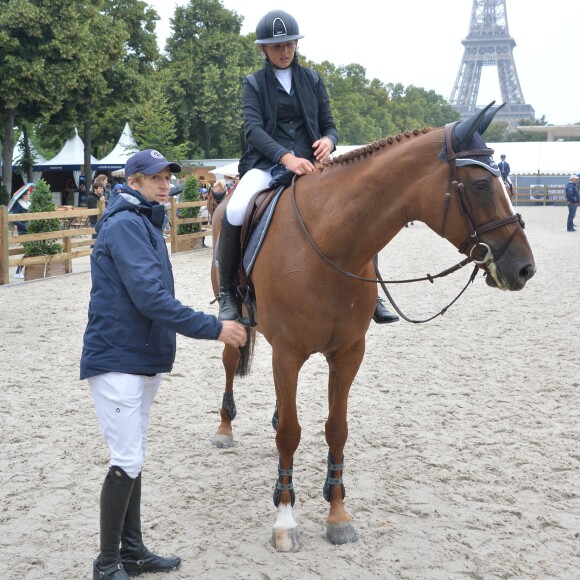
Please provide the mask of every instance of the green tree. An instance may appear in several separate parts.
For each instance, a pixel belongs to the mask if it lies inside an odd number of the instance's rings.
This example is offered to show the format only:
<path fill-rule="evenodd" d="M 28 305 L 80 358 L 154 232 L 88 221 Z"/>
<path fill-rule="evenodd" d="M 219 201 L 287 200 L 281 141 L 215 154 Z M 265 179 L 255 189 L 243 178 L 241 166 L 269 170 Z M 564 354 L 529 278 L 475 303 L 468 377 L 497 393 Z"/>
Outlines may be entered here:
<path fill-rule="evenodd" d="M 254 50 L 248 39 L 240 36 L 241 17 L 223 7 L 220 0 L 191 0 L 187 6 L 176 8 L 174 17 L 171 21 L 173 32 L 166 45 L 167 58 L 162 66 L 168 70 L 167 94 L 172 111 L 179 121 L 177 141 L 188 145 L 188 153 L 194 153 L 199 145 L 205 158 L 240 155 L 241 113 L 241 79 L 255 67 Z"/>
<path fill-rule="evenodd" d="M 52 193 L 50 187 L 44 180 L 40 179 L 36 184 L 33 192 L 31 196 L 31 203 L 29 209 L 29 213 L 46 212 L 50 212 L 55 211 L 55 207 Z M 63 252 L 62 245 L 57 242 L 53 238 L 49 240 L 45 240 L 26 242 L 23 245 L 27 256 L 51 255 Z M 61 229 L 58 219 L 51 219 L 34 220 L 29 222 L 28 229 L 28 234 L 58 231 Z"/>
<path fill-rule="evenodd" d="M 182 160 L 187 158 L 187 148 L 185 144 L 176 145 L 176 119 L 170 107 L 166 96 L 152 86 L 147 91 L 149 98 L 135 107 L 129 121 L 133 129 L 133 136 L 140 149 L 152 148 L 158 150 L 167 158 Z M 196 151 L 201 154 L 201 149 Z"/>
<path fill-rule="evenodd" d="M 103 0 L 1 0 L 0 5 L 0 68 L 2 75 L 0 86 L 0 108 L 4 123 L 3 157 L 4 167 L 3 181 L 9 190 L 12 182 L 13 129 L 15 122 L 37 123 L 50 114 L 59 110 L 68 94 L 91 76 L 94 65 L 90 48 L 91 25 L 99 19 Z"/>

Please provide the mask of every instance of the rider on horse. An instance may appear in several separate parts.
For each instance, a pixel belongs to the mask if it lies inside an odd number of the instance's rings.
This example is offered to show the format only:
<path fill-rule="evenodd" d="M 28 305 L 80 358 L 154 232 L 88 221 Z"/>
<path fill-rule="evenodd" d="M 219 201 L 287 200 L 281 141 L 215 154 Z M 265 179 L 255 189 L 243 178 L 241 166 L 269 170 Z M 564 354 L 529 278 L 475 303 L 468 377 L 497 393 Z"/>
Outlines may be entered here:
<path fill-rule="evenodd" d="M 297 21 L 289 14 L 281 10 L 274 10 L 267 13 L 257 24 L 255 42 L 264 61 L 264 67 L 243 80 L 243 111 L 247 149 L 239 163 L 240 182 L 231 197 L 223 217 L 218 253 L 220 287 L 219 300 L 219 318 L 223 320 L 237 320 L 239 316 L 235 282 L 240 262 L 240 237 L 242 224 L 248 203 L 255 193 L 268 188 L 274 176 L 290 171 L 298 176 L 316 172 L 315 163 L 324 161 L 336 148 L 338 136 L 326 88 L 318 73 L 298 64 L 297 42 L 301 37 Z M 398 321 L 398 316 L 389 312 L 379 300 L 374 318 L 379 323 Z"/>
<path fill-rule="evenodd" d="M 510 199 L 513 195 L 513 189 L 511 181 L 509 177 L 511 169 L 509 163 L 507 163 L 505 154 L 501 154 L 501 161 L 498 165 L 498 168 L 501 174 L 502 179 L 505 185 L 509 188 Z"/>

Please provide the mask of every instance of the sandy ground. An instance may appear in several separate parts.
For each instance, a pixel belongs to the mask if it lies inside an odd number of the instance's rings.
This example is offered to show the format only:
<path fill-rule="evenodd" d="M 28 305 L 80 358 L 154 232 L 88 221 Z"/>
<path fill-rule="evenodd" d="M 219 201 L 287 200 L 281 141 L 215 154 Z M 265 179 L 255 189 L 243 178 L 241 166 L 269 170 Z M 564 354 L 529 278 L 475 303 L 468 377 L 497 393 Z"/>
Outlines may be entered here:
<path fill-rule="evenodd" d="M 171 579 L 399 578 L 411 579 L 580 578 L 580 366 L 578 360 L 580 235 L 565 232 L 566 208 L 521 208 L 539 271 L 521 293 L 504 293 L 487 287 L 481 275 L 447 315 L 423 326 L 405 323 L 368 329 L 367 355 L 351 392 L 349 411 L 350 436 L 345 450 L 347 503 L 360 536 L 358 543 L 337 548 L 325 540 L 327 505 L 322 496 L 327 451 L 323 434 L 326 409 L 326 366 L 321 356 L 311 358 L 300 375 L 299 400 L 302 440 L 295 459 L 296 517 L 301 529 L 302 551 L 292 554 L 276 553 L 269 542 L 276 513 L 271 500 L 278 459 L 270 420 L 274 404 L 269 345 L 259 336 L 252 374 L 237 383 L 236 447 L 227 450 L 212 448 L 210 441 L 217 425 L 223 386 L 220 344 L 179 338 L 175 369 L 165 380 L 153 408 L 149 454 L 143 474 L 143 518 L 146 543 L 161 554 L 178 553 L 184 561 Z M 77 378 L 90 284 L 90 273 L 82 273 L 0 288 L 2 331 L 0 338 L 0 579 L 90 578 L 91 562 L 98 550 L 98 498 L 108 459 L 86 384 Z M 420 223 L 404 229 L 380 256 L 386 279 L 434 274 L 459 260 L 455 250 Z M 193 307 L 213 312 L 209 278 L 210 250 L 172 256 L 179 298 Z M 419 318 L 438 311 L 463 286 L 470 272 L 466 270 L 438 282 L 393 288 L 394 297 L 407 314 Z"/>

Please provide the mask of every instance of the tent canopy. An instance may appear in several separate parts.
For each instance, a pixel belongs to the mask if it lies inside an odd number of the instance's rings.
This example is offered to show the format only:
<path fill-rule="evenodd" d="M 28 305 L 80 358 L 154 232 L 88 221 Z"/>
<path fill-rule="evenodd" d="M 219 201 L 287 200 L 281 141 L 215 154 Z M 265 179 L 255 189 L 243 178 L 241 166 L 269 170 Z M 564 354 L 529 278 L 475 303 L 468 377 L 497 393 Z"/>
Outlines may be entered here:
<path fill-rule="evenodd" d="M 20 167 L 19 159 L 22 155 L 22 152 L 20 148 L 24 140 L 24 133 L 21 133 L 16 143 L 13 151 L 12 164 L 13 168 Z M 42 156 L 34 146 L 29 139 L 30 149 L 32 154 L 35 160 L 35 164 L 41 164 L 46 163 L 46 159 Z"/>
<path fill-rule="evenodd" d="M 39 163 L 35 164 L 33 170 L 38 171 L 78 171 L 84 163 L 84 144 L 75 127 L 75 134 L 71 139 L 67 140 L 60 152 L 54 157 L 44 163 Z M 91 155 L 91 166 L 96 167 L 98 163 L 97 159 Z"/>

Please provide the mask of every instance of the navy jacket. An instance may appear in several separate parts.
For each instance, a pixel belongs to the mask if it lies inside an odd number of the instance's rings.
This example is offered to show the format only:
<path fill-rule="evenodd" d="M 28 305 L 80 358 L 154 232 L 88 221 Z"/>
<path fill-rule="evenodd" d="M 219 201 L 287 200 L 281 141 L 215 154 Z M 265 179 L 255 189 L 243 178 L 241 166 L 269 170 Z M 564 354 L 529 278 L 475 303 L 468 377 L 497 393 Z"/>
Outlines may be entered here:
<path fill-rule="evenodd" d="M 17 201 L 12 208 L 11 211 L 12 214 L 22 214 L 30 212 L 25 208 Z M 19 222 L 12 222 L 16 224 L 17 230 L 18 235 L 27 235 L 27 222 L 23 222 L 17 221 Z"/>
<path fill-rule="evenodd" d="M 566 199 L 568 203 L 580 203 L 580 197 L 577 185 L 572 181 L 568 181 L 566 188 Z"/>
<path fill-rule="evenodd" d="M 271 64 L 267 63 L 262 69 L 244 79 L 242 83 L 242 92 L 243 112 L 247 149 L 240 161 L 239 170 L 240 176 L 256 166 L 260 161 L 267 160 L 271 166 L 276 165 L 282 156 L 290 151 L 282 148 L 276 140 L 278 101 L 278 83 Z M 332 115 L 328 93 L 324 84 L 317 72 L 299 65 L 297 55 L 292 64 L 293 83 L 311 143 L 325 136 L 330 138 L 336 147 L 338 135 L 334 119 Z"/>
<path fill-rule="evenodd" d="M 176 333 L 198 339 L 217 339 L 223 326 L 214 316 L 192 310 L 175 299 L 173 273 L 161 227 L 165 208 L 157 203 L 149 203 L 141 194 L 125 185 L 122 192 L 107 208 L 96 226 L 97 236 L 91 259 L 92 286 L 80 370 L 81 379 L 109 372 L 149 375 L 171 371 L 176 353 Z"/>

